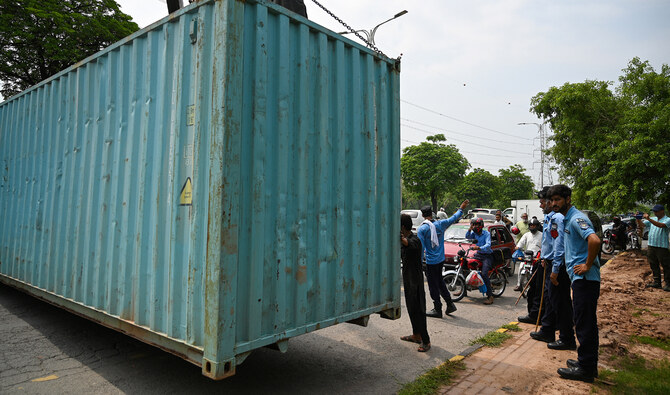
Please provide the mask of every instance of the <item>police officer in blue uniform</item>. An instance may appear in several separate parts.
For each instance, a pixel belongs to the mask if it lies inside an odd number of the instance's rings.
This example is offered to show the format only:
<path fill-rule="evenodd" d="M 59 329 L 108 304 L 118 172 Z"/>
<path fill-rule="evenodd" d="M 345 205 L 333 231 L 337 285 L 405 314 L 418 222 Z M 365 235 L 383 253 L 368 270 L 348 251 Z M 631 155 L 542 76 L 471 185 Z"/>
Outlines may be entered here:
<path fill-rule="evenodd" d="M 546 292 L 545 297 L 546 302 L 541 321 L 542 325 L 540 331 L 530 333 L 534 339 L 547 342 L 547 348 L 558 350 L 576 350 L 576 344 L 573 326 L 573 314 L 572 301 L 570 293 L 570 280 L 564 262 L 564 216 L 559 212 L 553 212 L 551 201 L 547 196 L 550 187 L 546 186 L 537 194 L 545 214 L 542 243 L 542 262 L 548 269 L 545 287 Z M 559 329 L 559 339 L 555 340 L 555 330 Z"/>
<path fill-rule="evenodd" d="M 578 360 L 567 359 L 567 368 L 559 368 L 557 372 L 563 378 L 588 382 L 593 382 L 598 373 L 597 369 L 599 340 L 597 322 L 597 305 L 600 289 L 600 266 L 598 255 L 601 243 L 600 238 L 596 235 L 592 224 L 584 214 L 571 204 L 571 189 L 564 185 L 555 185 L 548 190 L 547 196 L 551 198 L 553 210 L 564 215 L 564 259 L 566 270 L 570 278 L 573 295 L 573 316 L 577 338 L 579 342 L 578 353 Z"/>

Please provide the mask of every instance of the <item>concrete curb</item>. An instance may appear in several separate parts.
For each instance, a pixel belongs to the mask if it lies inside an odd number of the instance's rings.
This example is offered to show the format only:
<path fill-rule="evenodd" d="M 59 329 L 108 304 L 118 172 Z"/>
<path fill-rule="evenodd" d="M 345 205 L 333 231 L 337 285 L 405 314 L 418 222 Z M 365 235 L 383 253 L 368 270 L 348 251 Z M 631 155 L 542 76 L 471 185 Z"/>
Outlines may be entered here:
<path fill-rule="evenodd" d="M 448 360 L 450 362 L 455 362 L 463 360 L 466 357 L 470 355 L 484 346 L 483 344 L 479 343 L 466 348 L 465 350 L 453 357 Z M 507 332 L 509 330 L 502 327 L 498 329 L 497 328 L 496 332 L 503 333 Z M 518 325 L 518 322 L 514 321 L 506 325 Z"/>

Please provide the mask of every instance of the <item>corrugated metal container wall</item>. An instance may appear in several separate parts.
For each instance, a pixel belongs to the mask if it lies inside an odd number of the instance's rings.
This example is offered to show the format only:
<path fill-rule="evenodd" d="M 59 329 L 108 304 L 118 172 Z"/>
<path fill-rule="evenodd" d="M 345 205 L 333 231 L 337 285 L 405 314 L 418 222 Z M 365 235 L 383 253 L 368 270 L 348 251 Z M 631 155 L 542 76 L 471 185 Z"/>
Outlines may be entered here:
<path fill-rule="evenodd" d="M 400 209 L 399 74 L 395 63 L 282 8 L 262 1 L 210 0 L 191 5 L 1 104 L 0 109 L 0 280 L 63 307 L 165 349 L 203 367 L 203 374 L 216 378 L 229 376 L 252 349 L 275 343 L 284 351 L 288 338 L 340 322 L 355 320 L 377 312 L 396 319 L 399 314 L 400 281 L 397 215 Z"/>

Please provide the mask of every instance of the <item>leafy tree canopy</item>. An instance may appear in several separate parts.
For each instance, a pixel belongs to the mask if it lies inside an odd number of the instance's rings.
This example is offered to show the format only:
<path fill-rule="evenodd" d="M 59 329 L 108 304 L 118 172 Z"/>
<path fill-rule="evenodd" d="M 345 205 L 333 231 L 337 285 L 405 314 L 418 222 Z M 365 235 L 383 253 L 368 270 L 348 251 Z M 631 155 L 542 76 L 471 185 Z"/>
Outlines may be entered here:
<path fill-rule="evenodd" d="M 488 207 L 494 200 L 500 188 L 498 177 L 485 170 L 476 167 L 474 170 L 466 175 L 457 187 L 457 194 L 461 200 L 469 199 L 472 207 Z"/>
<path fill-rule="evenodd" d="M 582 83 L 567 83 L 559 88 L 553 87 L 546 92 L 539 92 L 531 101 L 531 111 L 548 122 L 554 131 L 552 138 L 554 146 L 547 151 L 559 166 L 559 175 L 574 187 L 576 204 L 608 212 L 624 212 L 636 206 L 637 202 L 669 201 L 670 194 L 670 161 L 667 156 L 670 151 L 670 67 L 664 63 L 659 74 L 646 62 L 634 57 L 630 62 L 619 79 L 620 85 L 612 92 L 610 82 L 588 80 Z"/>
<path fill-rule="evenodd" d="M 117 3 L 113 0 L 1 0 L 0 5 L 0 79 L 2 86 L 0 93 L 7 98 L 47 78 L 136 31 L 138 27 L 129 16 L 121 12 Z"/>
<path fill-rule="evenodd" d="M 405 189 L 417 197 L 429 199 L 434 211 L 437 211 L 437 202 L 439 197 L 452 190 L 460 182 L 470 165 L 466 159 L 453 144 L 445 144 L 446 138 L 441 133 L 427 138 L 427 142 L 404 148 L 401 160 L 401 172 Z"/>
<path fill-rule="evenodd" d="M 522 165 L 515 164 L 506 169 L 500 169 L 498 177 L 499 183 L 499 189 L 495 201 L 494 206 L 503 209 L 510 206 L 511 200 L 533 199 L 535 197 L 534 192 L 534 184 L 531 177 L 525 173 L 526 169 Z"/>

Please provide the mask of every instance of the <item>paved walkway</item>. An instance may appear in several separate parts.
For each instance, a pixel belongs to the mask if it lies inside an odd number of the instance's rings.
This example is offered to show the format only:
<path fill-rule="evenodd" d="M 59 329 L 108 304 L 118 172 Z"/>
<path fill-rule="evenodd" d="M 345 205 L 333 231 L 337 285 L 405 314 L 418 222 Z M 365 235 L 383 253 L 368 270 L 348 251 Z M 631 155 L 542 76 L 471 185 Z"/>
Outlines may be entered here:
<path fill-rule="evenodd" d="M 514 338 L 507 340 L 500 348 L 483 347 L 463 360 L 467 369 L 460 374 L 452 385 L 441 389 L 440 394 L 520 394 L 537 393 L 548 394 L 577 393 L 589 393 L 592 385 L 559 378 L 556 371 L 559 367 L 564 367 L 566 359 L 577 359 L 576 351 L 561 351 L 549 350 L 544 342 L 537 341 L 530 338 L 529 333 L 534 330 L 536 326 L 520 323 L 521 332 L 509 332 Z"/>

